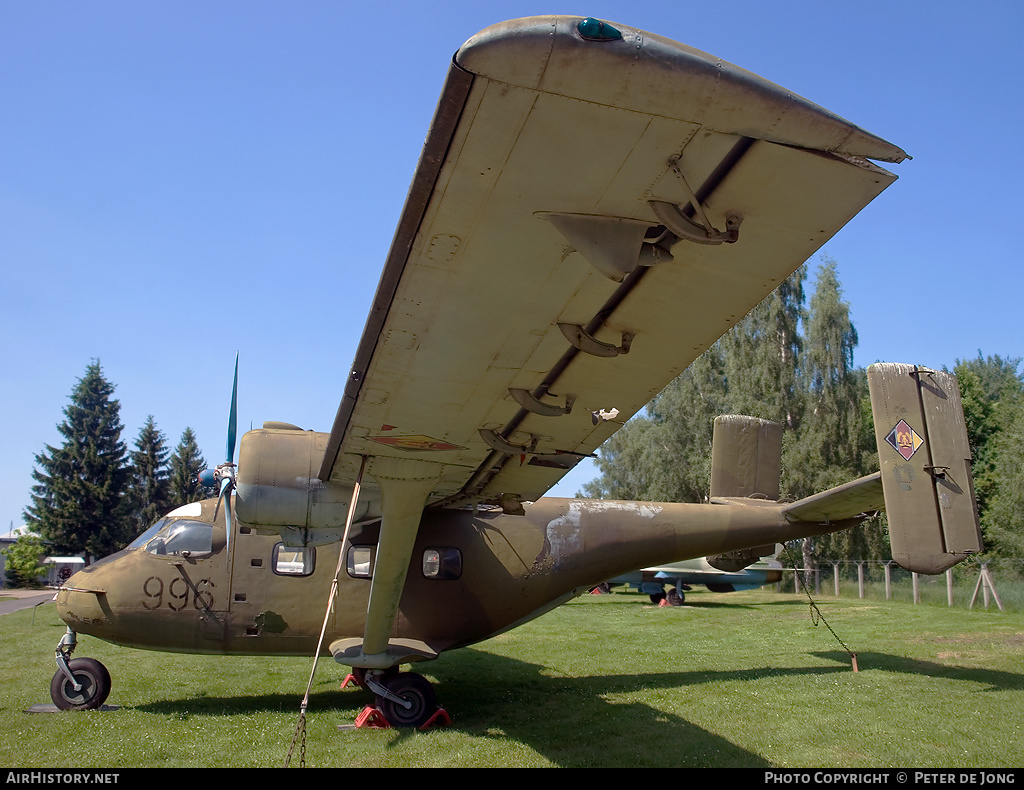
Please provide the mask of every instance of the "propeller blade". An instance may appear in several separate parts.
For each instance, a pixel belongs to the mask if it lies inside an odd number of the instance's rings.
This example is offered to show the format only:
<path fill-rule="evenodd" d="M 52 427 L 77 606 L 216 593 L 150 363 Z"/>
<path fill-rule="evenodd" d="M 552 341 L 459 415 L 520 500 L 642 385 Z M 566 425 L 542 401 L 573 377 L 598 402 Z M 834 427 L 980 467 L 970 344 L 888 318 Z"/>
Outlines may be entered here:
<path fill-rule="evenodd" d="M 236 441 L 237 417 L 237 393 L 238 371 L 238 353 L 236 353 L 234 376 L 228 428 L 226 463 L 233 463 Z"/>
<path fill-rule="evenodd" d="M 231 504 L 231 495 L 233 487 L 233 483 L 230 479 L 224 478 L 221 483 L 220 498 L 224 501 L 225 522 L 226 548 L 230 549 L 230 541 L 232 532 L 233 524 Z"/>

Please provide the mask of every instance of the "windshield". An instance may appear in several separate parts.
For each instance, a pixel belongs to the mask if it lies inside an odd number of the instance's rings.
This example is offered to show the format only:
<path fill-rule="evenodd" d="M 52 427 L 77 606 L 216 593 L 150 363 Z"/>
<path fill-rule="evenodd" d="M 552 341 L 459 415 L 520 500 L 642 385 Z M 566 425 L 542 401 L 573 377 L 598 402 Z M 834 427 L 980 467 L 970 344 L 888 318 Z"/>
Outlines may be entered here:
<path fill-rule="evenodd" d="M 141 548 L 150 553 L 158 555 L 179 555 L 186 551 L 191 554 L 212 553 L 213 547 L 213 527 L 209 523 L 187 519 L 171 519 L 165 518 L 158 521 L 130 545 L 129 548 Z"/>
<path fill-rule="evenodd" d="M 162 518 L 158 520 L 128 546 L 126 548 L 130 549 L 143 548 L 147 542 L 169 523 L 167 518 Z"/>

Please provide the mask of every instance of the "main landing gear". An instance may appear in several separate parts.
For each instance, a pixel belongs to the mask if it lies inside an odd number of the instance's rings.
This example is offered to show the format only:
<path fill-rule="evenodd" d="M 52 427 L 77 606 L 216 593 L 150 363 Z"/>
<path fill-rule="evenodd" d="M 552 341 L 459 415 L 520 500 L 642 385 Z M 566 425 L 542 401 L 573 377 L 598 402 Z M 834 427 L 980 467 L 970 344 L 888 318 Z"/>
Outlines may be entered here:
<path fill-rule="evenodd" d="M 76 633 L 69 628 L 59 643 L 56 652 L 56 661 L 58 668 L 51 681 L 50 689 L 51 698 L 56 707 L 62 710 L 88 710 L 100 708 L 107 698 L 111 689 L 111 679 L 108 671 L 103 664 L 92 658 L 71 659 L 70 657 L 76 646 Z"/>
<path fill-rule="evenodd" d="M 396 667 L 385 670 L 372 670 L 354 669 L 350 677 L 359 685 L 367 688 L 376 695 L 375 705 L 366 707 L 356 720 L 356 727 L 396 727 L 425 729 L 434 726 L 451 722 L 445 710 L 437 706 L 435 692 L 431 683 L 421 675 L 410 672 L 398 672 Z"/>

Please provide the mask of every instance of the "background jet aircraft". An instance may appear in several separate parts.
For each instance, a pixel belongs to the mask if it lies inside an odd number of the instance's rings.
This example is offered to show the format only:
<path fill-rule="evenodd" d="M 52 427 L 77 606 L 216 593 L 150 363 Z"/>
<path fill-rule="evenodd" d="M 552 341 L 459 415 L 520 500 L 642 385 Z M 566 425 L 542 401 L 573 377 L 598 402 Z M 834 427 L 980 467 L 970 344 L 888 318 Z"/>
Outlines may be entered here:
<path fill-rule="evenodd" d="M 757 560 L 761 547 L 853 526 L 882 505 L 888 508 L 894 559 L 919 572 L 938 573 L 980 548 L 958 389 L 952 376 L 907 365 L 875 365 L 870 372 L 881 472 L 795 503 L 778 501 L 779 427 L 739 416 L 716 425 L 710 502 L 703 504 L 615 502 L 544 498 L 544 494 L 896 178 L 875 162 L 900 162 L 903 150 L 743 69 L 661 36 L 589 18 L 546 16 L 501 23 L 469 39 L 453 59 L 331 432 L 325 434 L 274 421 L 242 436 L 235 465 L 234 397 L 217 499 L 175 510 L 127 549 L 75 575 L 57 595 L 58 611 L 69 627 L 58 648 L 51 695 L 61 707 L 97 707 L 110 691 L 110 674 L 93 658 L 71 658 L 79 632 L 141 648 L 229 654 L 323 654 L 354 668 L 391 724 L 420 726 L 435 713 L 434 689 L 421 675 L 396 669 L 489 638 L 629 569 L 703 556 L 728 555 L 741 568 Z M 913 452 L 885 441 L 902 424 L 917 435 Z"/>
<path fill-rule="evenodd" d="M 777 553 L 759 560 L 745 567 L 727 571 L 716 567 L 705 557 L 646 568 L 620 575 L 600 585 L 596 590 L 603 592 L 617 586 L 631 587 L 649 596 L 652 603 L 659 603 L 663 601 L 672 606 L 682 605 L 686 598 L 685 593 L 694 585 L 702 585 L 712 592 L 730 592 L 757 588 L 769 583 L 774 583 L 782 580 L 782 563 L 776 559 Z"/>

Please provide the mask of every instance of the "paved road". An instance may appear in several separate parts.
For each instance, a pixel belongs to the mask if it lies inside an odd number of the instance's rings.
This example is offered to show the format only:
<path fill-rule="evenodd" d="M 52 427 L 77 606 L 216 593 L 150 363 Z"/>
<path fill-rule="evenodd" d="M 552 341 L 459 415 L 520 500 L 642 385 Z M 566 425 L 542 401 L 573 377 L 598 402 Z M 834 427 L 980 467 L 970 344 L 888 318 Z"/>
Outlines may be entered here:
<path fill-rule="evenodd" d="M 55 590 L 41 591 L 35 590 L 27 591 L 13 590 L 15 591 L 0 590 L 0 611 L 0 615 L 32 607 L 38 604 L 52 600 Z"/>

